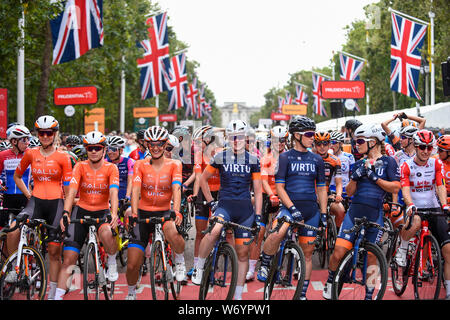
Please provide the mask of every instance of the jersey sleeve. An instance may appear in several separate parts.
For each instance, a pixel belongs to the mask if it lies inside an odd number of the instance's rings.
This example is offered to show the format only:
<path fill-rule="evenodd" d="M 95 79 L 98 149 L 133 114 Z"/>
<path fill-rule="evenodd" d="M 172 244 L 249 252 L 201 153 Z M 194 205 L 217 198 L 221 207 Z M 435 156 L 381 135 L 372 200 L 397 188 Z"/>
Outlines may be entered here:
<path fill-rule="evenodd" d="M 81 163 L 77 163 L 74 168 L 72 173 L 72 177 L 70 182 L 69 187 L 72 189 L 78 190 L 82 174 L 82 165 Z"/>
<path fill-rule="evenodd" d="M 28 149 L 25 153 L 17 167 L 15 172 L 18 176 L 22 177 L 24 173 L 31 163 L 32 159 L 31 149 Z"/>
<path fill-rule="evenodd" d="M 177 184 L 182 185 L 182 165 L 181 161 L 177 160 L 173 160 L 172 179 L 172 185 Z"/>
<path fill-rule="evenodd" d="M 72 176 L 72 170 L 73 170 L 71 162 L 70 157 L 67 153 L 61 153 L 62 157 L 61 157 L 62 177 L 63 186 L 69 186 Z"/>
<path fill-rule="evenodd" d="M 278 169 L 275 175 L 275 183 L 286 183 L 286 179 L 288 167 L 288 160 L 287 156 L 284 155 L 287 153 L 284 153 L 279 156 L 278 167 Z"/>
<path fill-rule="evenodd" d="M 387 172 L 387 176 L 389 181 L 400 181 L 400 170 L 397 163 L 394 158 L 390 157 L 388 157 L 388 163 Z"/>
<path fill-rule="evenodd" d="M 111 165 L 110 173 L 109 178 L 109 188 L 115 188 L 119 189 L 120 182 L 119 178 L 119 174 L 118 167 L 115 165 Z"/>
<path fill-rule="evenodd" d="M 142 182 L 142 177 L 141 161 L 139 160 L 140 161 L 136 161 L 134 168 L 134 172 L 132 180 L 132 185 L 135 186 L 141 186 Z"/>
<path fill-rule="evenodd" d="M 342 178 L 342 165 L 340 159 L 336 157 L 335 176 L 335 178 Z"/>
<path fill-rule="evenodd" d="M 134 168 L 135 160 L 131 159 L 133 158 L 128 158 L 128 164 L 127 162 L 128 170 L 128 175 L 133 175 L 134 171 Z"/>
<path fill-rule="evenodd" d="M 252 179 L 253 180 L 261 180 L 261 173 L 260 162 L 258 158 L 256 158 L 256 163 L 254 163 L 251 165 Z"/>
<path fill-rule="evenodd" d="M 317 166 L 316 170 L 317 168 L 316 186 L 318 187 L 322 187 L 326 186 L 325 166 L 325 164 L 323 160 L 320 156 L 316 156 L 318 157 Z"/>
<path fill-rule="evenodd" d="M 409 176 L 410 178 L 410 169 L 408 164 L 406 163 L 408 162 L 404 162 L 401 167 L 400 172 L 401 170 L 400 178 L 401 186 L 403 187 L 407 187 L 411 186 Z"/>
<path fill-rule="evenodd" d="M 435 176 L 436 186 L 446 185 L 445 184 L 445 183 L 444 176 L 445 178 L 444 167 L 442 162 L 440 159 L 436 159 L 435 164 Z"/>

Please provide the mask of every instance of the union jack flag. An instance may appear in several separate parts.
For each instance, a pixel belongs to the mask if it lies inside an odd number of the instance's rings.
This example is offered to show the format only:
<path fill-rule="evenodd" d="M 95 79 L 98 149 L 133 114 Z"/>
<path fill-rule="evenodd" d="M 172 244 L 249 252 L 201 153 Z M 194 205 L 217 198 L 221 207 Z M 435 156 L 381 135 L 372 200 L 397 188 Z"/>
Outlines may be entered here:
<path fill-rule="evenodd" d="M 390 86 L 392 91 L 399 92 L 407 96 L 421 100 L 417 87 L 419 78 L 421 61 L 421 55 L 420 51 L 423 45 L 425 35 L 427 30 L 427 26 L 410 20 L 392 12 L 391 15 L 392 23 L 391 46 L 391 67 Z"/>
<path fill-rule="evenodd" d="M 348 56 L 341 53 L 339 53 L 340 63 L 340 76 L 341 80 L 359 80 L 360 78 L 359 74 L 364 66 L 364 61 L 361 61 Z M 360 110 L 358 105 L 355 99 L 355 109 L 359 112 Z"/>
<path fill-rule="evenodd" d="M 282 111 L 282 106 L 286 104 L 285 102 L 285 98 L 278 96 L 278 113 L 281 113 Z"/>
<path fill-rule="evenodd" d="M 55 65 L 77 59 L 91 49 L 103 46 L 104 35 L 103 26 L 103 7 L 102 0 L 68 0 L 65 4 L 65 9 L 58 17 L 50 21 L 52 34 L 53 50 L 53 55 L 52 64 Z"/>
<path fill-rule="evenodd" d="M 142 58 L 137 59 L 138 68 L 141 68 L 140 82 L 141 84 L 141 99 L 144 100 L 155 96 L 164 91 L 168 91 L 168 86 L 164 73 L 169 67 L 169 48 L 167 24 L 167 13 L 163 13 L 156 16 L 151 17 L 147 19 L 146 23 L 149 27 L 148 32 L 149 39 L 144 40 L 138 43 L 138 47 L 144 48 L 145 52 Z"/>
<path fill-rule="evenodd" d="M 327 115 L 324 103 L 326 101 L 321 96 L 320 92 L 321 88 L 321 84 L 326 78 L 320 75 L 313 72 L 312 75 L 312 83 L 313 85 L 312 92 L 314 100 L 314 105 L 313 103 L 314 111 L 315 113 L 321 116 L 327 117 Z"/>
<path fill-rule="evenodd" d="M 290 105 L 292 105 L 293 101 L 293 99 L 290 93 L 288 91 L 286 94 L 286 97 L 284 101 L 285 101 L 285 104 Z"/>
<path fill-rule="evenodd" d="M 198 107 L 197 97 L 199 92 L 197 88 L 196 87 L 197 83 L 197 79 L 195 77 L 192 82 L 188 86 L 187 92 L 185 97 L 187 106 L 185 115 L 186 117 L 194 115 Z"/>
<path fill-rule="evenodd" d="M 204 84 L 202 84 L 199 94 L 199 99 L 196 110 L 195 114 L 196 118 L 201 118 L 203 115 L 204 107 L 206 103 L 206 100 L 204 96 L 205 92 L 205 89 L 206 85 Z"/>
<path fill-rule="evenodd" d="M 296 104 L 301 105 L 307 105 L 308 103 L 308 96 L 304 90 L 303 89 L 303 85 L 296 84 L 296 95 L 297 95 L 294 101 L 295 101 Z"/>
<path fill-rule="evenodd" d="M 184 104 L 187 84 L 188 82 L 186 70 L 186 54 L 182 52 L 182 54 L 175 56 L 170 59 L 170 64 L 168 72 L 164 72 L 165 77 L 167 82 L 169 86 L 169 91 L 168 96 L 169 104 L 168 111 L 180 109 Z"/>

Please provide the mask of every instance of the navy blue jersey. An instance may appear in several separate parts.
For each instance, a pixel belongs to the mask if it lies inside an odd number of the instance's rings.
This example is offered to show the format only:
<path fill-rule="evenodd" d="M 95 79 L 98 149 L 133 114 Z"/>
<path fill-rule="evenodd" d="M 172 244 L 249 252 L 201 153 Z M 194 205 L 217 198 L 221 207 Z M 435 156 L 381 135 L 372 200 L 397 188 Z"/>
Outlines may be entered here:
<path fill-rule="evenodd" d="M 118 168 L 119 172 L 119 189 L 118 198 L 121 199 L 125 199 L 126 197 L 127 188 L 128 184 L 128 176 L 133 174 L 134 160 L 130 158 L 126 157 L 121 157 L 120 162 L 115 164 Z M 106 159 L 108 162 L 112 162 L 111 161 L 107 156 Z"/>
<path fill-rule="evenodd" d="M 210 166 L 219 170 L 220 176 L 220 182 L 221 186 L 219 192 L 219 200 L 251 200 L 250 188 L 252 184 L 252 179 L 260 179 L 260 164 L 258 158 L 250 154 L 246 151 L 241 154 L 235 154 L 231 149 L 227 149 L 218 153 L 211 159 Z"/>
<path fill-rule="evenodd" d="M 357 183 L 357 187 L 351 203 L 356 203 L 365 204 L 375 208 L 380 208 L 382 205 L 384 197 L 387 193 L 382 188 L 372 181 L 367 176 L 363 176 Z M 400 175 L 399 168 L 394 158 L 387 156 L 381 156 L 376 162 L 372 169 L 377 175 L 380 178 L 387 181 L 400 181 Z M 353 167 L 352 173 L 358 168 L 365 165 L 365 160 L 363 159 L 357 161 Z"/>
<path fill-rule="evenodd" d="M 316 188 L 326 186 L 325 173 L 325 167 L 324 162 L 320 155 L 309 152 L 300 152 L 294 149 L 290 150 L 279 155 L 278 171 L 275 175 L 275 183 L 285 183 L 285 189 L 291 201 L 302 200 L 317 201 Z"/>

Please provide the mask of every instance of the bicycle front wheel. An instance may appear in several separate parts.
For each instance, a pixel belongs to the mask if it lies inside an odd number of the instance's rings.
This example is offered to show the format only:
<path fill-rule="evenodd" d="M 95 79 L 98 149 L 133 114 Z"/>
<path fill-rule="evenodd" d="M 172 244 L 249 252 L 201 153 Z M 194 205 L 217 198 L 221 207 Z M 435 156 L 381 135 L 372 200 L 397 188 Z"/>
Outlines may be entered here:
<path fill-rule="evenodd" d="M 83 279 L 83 284 L 84 300 L 99 300 L 99 271 L 96 267 L 96 263 L 97 255 L 96 257 L 95 247 L 94 243 L 89 243 L 86 247 L 84 256 Z"/>
<path fill-rule="evenodd" d="M 272 263 L 264 288 L 264 300 L 297 300 L 300 296 L 305 278 L 306 264 L 304 254 L 299 245 L 292 241 L 288 241 L 285 245 L 283 250 L 278 252 Z"/>
<path fill-rule="evenodd" d="M 19 268 L 16 271 L 17 260 L 19 256 L 17 251 L 10 255 L 3 264 L 0 276 L 0 300 L 44 300 L 47 286 L 47 273 L 45 268 L 44 259 L 38 250 L 32 247 L 24 246 L 20 258 Z"/>
<path fill-rule="evenodd" d="M 207 258 L 201 283 L 199 293 L 199 300 L 232 300 L 233 298 L 236 286 L 238 274 L 238 258 L 235 250 L 229 243 L 222 243 L 219 247 L 215 256 L 212 254 Z"/>
<path fill-rule="evenodd" d="M 157 241 L 152 244 L 150 263 L 150 268 L 149 273 L 153 300 L 168 300 L 169 296 L 167 276 L 166 266 L 164 265 L 163 256 L 162 243 L 159 241 Z"/>
<path fill-rule="evenodd" d="M 442 274 L 443 270 L 442 267 L 440 247 L 435 237 L 431 235 L 426 235 L 423 240 L 423 247 L 418 249 L 415 262 L 413 281 L 415 297 L 418 300 L 427 300 L 438 299 L 440 293 L 441 287 Z"/>
<path fill-rule="evenodd" d="M 332 299 L 337 300 L 382 300 L 386 289 L 388 276 L 386 259 L 383 253 L 379 247 L 371 243 L 366 243 L 359 248 L 356 258 L 354 249 L 348 251 L 339 264 L 334 277 L 332 285 Z"/>
<path fill-rule="evenodd" d="M 395 257 L 396 251 L 400 245 L 401 239 L 397 232 L 391 241 L 392 241 L 391 247 L 392 248 L 388 249 L 387 255 L 389 255 L 389 264 L 391 272 L 391 277 L 393 289 L 397 296 L 401 296 L 405 291 L 407 287 L 409 279 L 409 272 L 411 265 L 412 260 L 409 254 L 408 255 L 407 263 L 405 267 L 402 267 L 397 264 Z"/>

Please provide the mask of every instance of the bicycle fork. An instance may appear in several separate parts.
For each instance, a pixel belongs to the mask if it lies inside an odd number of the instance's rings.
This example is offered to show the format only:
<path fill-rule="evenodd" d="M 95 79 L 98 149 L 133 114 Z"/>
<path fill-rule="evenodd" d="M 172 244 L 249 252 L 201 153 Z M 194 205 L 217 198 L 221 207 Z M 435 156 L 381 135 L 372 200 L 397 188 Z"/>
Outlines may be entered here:
<path fill-rule="evenodd" d="M 93 243 L 94 249 L 94 253 L 95 275 L 95 281 L 98 281 L 99 285 L 102 286 L 106 283 L 105 272 L 104 268 L 101 264 L 99 254 L 98 256 L 99 251 L 97 239 L 96 234 L 96 230 L 95 226 L 90 226 L 89 229 L 89 235 L 88 246 Z"/>

